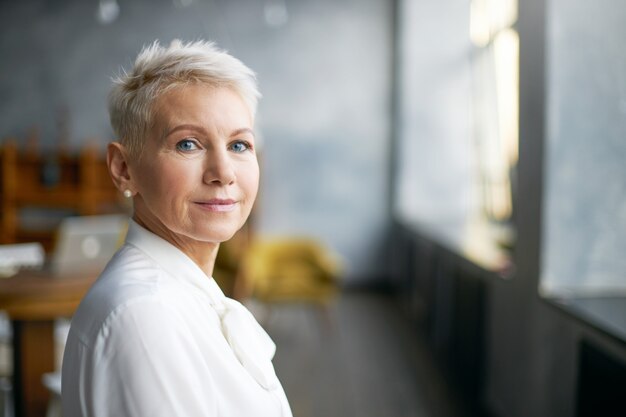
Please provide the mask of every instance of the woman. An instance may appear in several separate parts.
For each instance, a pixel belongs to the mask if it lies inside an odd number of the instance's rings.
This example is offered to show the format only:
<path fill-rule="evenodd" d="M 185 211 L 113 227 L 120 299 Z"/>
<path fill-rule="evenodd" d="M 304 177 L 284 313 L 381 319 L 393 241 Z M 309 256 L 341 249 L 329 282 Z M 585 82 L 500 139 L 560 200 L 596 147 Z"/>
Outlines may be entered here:
<path fill-rule="evenodd" d="M 75 312 L 67 341 L 62 370 L 62 402 L 64 417 L 185 416 L 291 416 L 289 405 L 271 363 L 276 346 L 243 305 L 225 297 L 211 277 L 220 242 L 230 239 L 248 218 L 257 192 L 259 177 L 253 128 L 258 93 L 254 73 L 238 60 L 205 41 L 185 44 L 175 40 L 167 49 L 155 43 L 141 51 L 130 74 L 124 74 L 116 80 L 108 102 L 111 122 L 119 141 L 108 145 L 107 161 L 112 180 L 125 197 L 133 199 L 134 211 L 124 246 L 115 255 Z"/>

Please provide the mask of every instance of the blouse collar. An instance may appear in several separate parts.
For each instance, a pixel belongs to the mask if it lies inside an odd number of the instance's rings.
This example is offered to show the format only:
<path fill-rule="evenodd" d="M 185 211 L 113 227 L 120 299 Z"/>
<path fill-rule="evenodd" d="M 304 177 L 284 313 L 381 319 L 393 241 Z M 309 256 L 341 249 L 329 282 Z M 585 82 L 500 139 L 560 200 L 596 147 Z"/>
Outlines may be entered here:
<path fill-rule="evenodd" d="M 274 390 L 280 386 L 271 361 L 275 353 L 276 347 L 271 339 L 246 308 L 238 302 L 225 296 L 213 278 L 206 275 L 184 252 L 165 240 L 142 227 L 130 219 L 126 242 L 138 248 L 151 258 L 174 278 L 187 281 L 208 295 L 209 299 L 220 319 L 223 334 L 238 360 L 254 379 L 264 388 L 268 390 Z"/>
<path fill-rule="evenodd" d="M 164 239 L 141 226 L 130 218 L 126 242 L 138 248 L 151 258 L 171 276 L 177 279 L 186 281 L 206 293 L 215 307 L 221 306 L 225 297 L 222 291 L 212 277 L 208 277 L 196 263 L 191 258 L 178 248 Z"/>

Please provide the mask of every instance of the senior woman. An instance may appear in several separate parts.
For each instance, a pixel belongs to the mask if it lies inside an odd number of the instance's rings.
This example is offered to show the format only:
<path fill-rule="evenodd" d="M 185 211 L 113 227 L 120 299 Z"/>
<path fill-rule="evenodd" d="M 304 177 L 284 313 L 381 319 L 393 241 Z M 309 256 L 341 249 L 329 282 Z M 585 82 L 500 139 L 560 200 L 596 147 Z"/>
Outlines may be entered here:
<path fill-rule="evenodd" d="M 253 127 L 258 94 L 254 73 L 236 58 L 204 41 L 184 44 L 175 40 L 167 48 L 155 43 L 143 49 L 135 61 L 133 70 L 118 77 L 108 100 L 111 123 L 119 141 L 109 144 L 107 159 L 112 180 L 125 197 L 133 199 L 134 212 L 125 241 L 81 303 L 72 320 L 64 356 L 62 375 L 62 404 L 64 417 L 184 416 L 267 417 L 291 416 L 290 408 L 271 362 L 276 346 L 244 306 L 224 295 L 211 276 L 220 242 L 230 239 L 245 223 L 257 194 L 259 175 Z"/>

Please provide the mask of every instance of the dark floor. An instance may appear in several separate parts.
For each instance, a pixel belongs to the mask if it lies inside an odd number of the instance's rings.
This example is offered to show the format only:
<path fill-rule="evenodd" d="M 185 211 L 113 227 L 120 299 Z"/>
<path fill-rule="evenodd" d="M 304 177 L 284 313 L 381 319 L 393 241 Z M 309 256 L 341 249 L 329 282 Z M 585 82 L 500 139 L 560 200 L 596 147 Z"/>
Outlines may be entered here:
<path fill-rule="evenodd" d="M 266 320 L 262 321 L 278 346 L 274 364 L 287 394 L 295 417 L 462 417 L 443 377 L 435 365 L 432 356 L 414 325 L 409 322 L 398 308 L 393 296 L 383 293 L 356 291 L 346 291 L 326 313 L 310 305 L 291 304 L 273 307 Z"/>

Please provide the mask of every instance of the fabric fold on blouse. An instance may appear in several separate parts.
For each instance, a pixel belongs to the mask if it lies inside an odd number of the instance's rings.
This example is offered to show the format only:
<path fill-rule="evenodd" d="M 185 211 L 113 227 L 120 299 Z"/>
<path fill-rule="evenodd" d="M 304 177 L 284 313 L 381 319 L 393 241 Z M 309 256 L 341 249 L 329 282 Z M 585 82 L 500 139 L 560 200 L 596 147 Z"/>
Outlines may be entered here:
<path fill-rule="evenodd" d="M 271 390 L 276 388 L 280 385 L 271 362 L 275 354 L 276 346 L 268 334 L 259 324 L 247 308 L 237 301 L 226 297 L 213 278 L 208 276 L 184 253 L 168 242 L 142 228 L 131 219 L 126 241 L 138 247 L 160 264 L 173 275 L 184 275 L 190 278 L 190 282 L 208 295 L 214 308 L 221 319 L 222 330 L 225 337 L 239 361 L 250 374 L 264 389 Z"/>

